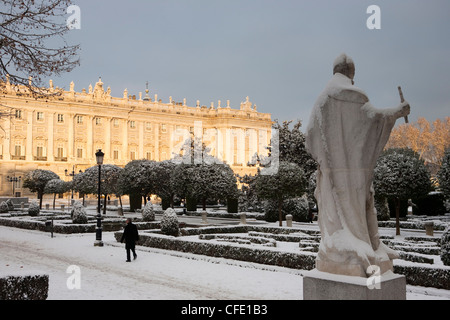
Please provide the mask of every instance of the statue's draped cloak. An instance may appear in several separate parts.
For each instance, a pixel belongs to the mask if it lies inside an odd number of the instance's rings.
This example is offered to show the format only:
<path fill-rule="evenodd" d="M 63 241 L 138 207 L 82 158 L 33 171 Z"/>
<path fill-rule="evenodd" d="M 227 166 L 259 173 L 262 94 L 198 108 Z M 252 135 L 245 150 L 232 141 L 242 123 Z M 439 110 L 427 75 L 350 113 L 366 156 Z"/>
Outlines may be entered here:
<path fill-rule="evenodd" d="M 306 144 L 308 150 L 318 163 L 317 186 L 315 194 L 319 208 L 319 224 L 321 231 L 321 241 L 316 266 L 321 271 L 343 274 L 364 276 L 370 264 L 380 266 L 382 273 L 392 269 L 392 258 L 396 257 L 395 253 L 380 242 L 372 186 L 373 174 L 377 159 L 388 140 L 396 120 L 393 110 L 378 110 L 373 108 L 364 92 L 353 86 L 349 78 L 337 72 L 333 77 L 315 104 L 307 131 Z"/>

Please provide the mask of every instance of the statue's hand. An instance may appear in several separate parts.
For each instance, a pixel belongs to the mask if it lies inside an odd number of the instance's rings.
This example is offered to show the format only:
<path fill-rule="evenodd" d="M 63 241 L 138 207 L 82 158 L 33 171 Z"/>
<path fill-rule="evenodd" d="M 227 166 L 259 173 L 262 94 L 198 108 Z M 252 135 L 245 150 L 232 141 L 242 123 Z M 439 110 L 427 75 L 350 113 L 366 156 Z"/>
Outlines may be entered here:
<path fill-rule="evenodd" d="M 399 105 L 397 113 L 397 118 L 405 117 L 409 115 L 410 113 L 410 106 L 408 102 L 406 100 Z"/>

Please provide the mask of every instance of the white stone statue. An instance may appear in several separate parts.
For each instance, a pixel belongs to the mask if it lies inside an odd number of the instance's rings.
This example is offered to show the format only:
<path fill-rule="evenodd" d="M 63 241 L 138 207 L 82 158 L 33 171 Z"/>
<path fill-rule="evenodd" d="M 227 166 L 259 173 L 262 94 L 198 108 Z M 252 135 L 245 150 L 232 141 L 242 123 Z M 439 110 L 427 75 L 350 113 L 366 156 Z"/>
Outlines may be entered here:
<path fill-rule="evenodd" d="M 397 253 L 389 248 L 380 241 L 379 237 L 372 182 L 376 161 L 387 142 L 396 120 L 409 114 L 411 108 L 407 102 L 403 102 L 397 108 L 382 110 L 376 109 L 371 105 L 367 96 L 363 91 L 353 85 L 355 69 L 352 59 L 343 54 L 334 61 L 334 75 L 318 99 L 312 112 L 306 135 L 306 147 L 318 164 L 316 196 L 319 209 L 319 224 L 321 232 L 321 241 L 315 267 L 320 271 L 338 274 L 368 277 L 368 266 L 378 266 L 381 274 L 393 269 L 392 259 L 398 258 Z"/>

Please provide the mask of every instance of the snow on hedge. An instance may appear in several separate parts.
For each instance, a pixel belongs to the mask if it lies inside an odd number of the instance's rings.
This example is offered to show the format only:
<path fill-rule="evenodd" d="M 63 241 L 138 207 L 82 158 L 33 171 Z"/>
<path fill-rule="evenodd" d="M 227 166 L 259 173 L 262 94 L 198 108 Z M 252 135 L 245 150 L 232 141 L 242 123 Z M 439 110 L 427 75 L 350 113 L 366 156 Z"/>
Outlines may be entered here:
<path fill-rule="evenodd" d="M 174 209 L 170 208 L 168 208 L 164 213 L 161 219 L 161 231 L 162 233 L 167 235 L 178 236 L 179 234 L 179 225 L 178 218 Z"/>
<path fill-rule="evenodd" d="M 71 211 L 72 222 L 75 224 L 86 224 L 88 223 L 88 219 L 86 211 L 84 207 L 81 202 L 77 201 L 74 201 L 72 210 Z"/>
<path fill-rule="evenodd" d="M 28 213 L 31 216 L 38 216 L 40 212 L 40 208 L 38 203 L 34 201 L 33 201 L 29 204 Z"/>
<path fill-rule="evenodd" d="M 146 205 L 144 207 L 142 211 L 142 220 L 145 221 L 155 221 L 155 214 L 154 212 L 152 203 L 149 200 Z"/>

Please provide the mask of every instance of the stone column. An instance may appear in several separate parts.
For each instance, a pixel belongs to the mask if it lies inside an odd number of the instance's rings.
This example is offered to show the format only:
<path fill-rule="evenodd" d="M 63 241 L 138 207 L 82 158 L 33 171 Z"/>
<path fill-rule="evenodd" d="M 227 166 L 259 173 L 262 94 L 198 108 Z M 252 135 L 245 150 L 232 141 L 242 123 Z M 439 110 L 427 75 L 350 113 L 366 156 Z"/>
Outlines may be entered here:
<path fill-rule="evenodd" d="M 5 137 L 3 141 L 3 160 L 10 160 L 11 158 L 11 122 L 9 121 L 5 121 L 4 124 L 4 129 L 6 133 Z"/>
<path fill-rule="evenodd" d="M 237 131 L 238 137 L 237 142 L 237 162 L 240 164 L 244 164 L 245 162 L 245 132 L 243 128 L 239 128 Z"/>
<path fill-rule="evenodd" d="M 232 165 L 233 165 L 234 148 L 233 144 L 234 138 L 231 131 L 233 130 L 231 128 L 227 128 L 226 130 L 225 137 L 225 160 L 227 164 Z"/>
<path fill-rule="evenodd" d="M 174 147 L 174 125 L 172 124 L 168 124 L 168 128 L 169 140 L 169 147 L 168 156 L 167 154 L 168 159 L 170 159 L 172 158 L 172 154 L 175 152 Z M 175 151 L 178 152 L 178 150 Z"/>
<path fill-rule="evenodd" d="M 71 114 L 68 115 L 69 120 L 69 124 L 68 141 L 68 152 L 67 156 L 70 162 L 74 157 L 74 127 L 75 115 Z"/>
<path fill-rule="evenodd" d="M 258 138 L 255 129 L 250 129 L 249 134 L 249 161 L 251 161 L 252 160 L 254 155 L 258 152 Z"/>
<path fill-rule="evenodd" d="M 159 142 L 159 133 L 160 127 L 159 123 L 155 123 L 154 128 L 155 139 L 154 148 L 155 156 L 154 154 L 155 161 L 160 161 L 160 157 Z"/>
<path fill-rule="evenodd" d="M 112 160 L 113 158 L 111 151 L 111 123 L 112 119 L 110 118 L 105 118 L 106 123 L 105 124 L 105 157 Z"/>
<path fill-rule="evenodd" d="M 123 130 L 122 137 L 122 159 L 119 159 L 126 162 L 128 162 L 129 158 L 128 149 L 128 121 L 125 119 L 122 120 L 123 125 L 122 132 Z"/>
<path fill-rule="evenodd" d="M 54 161 L 54 113 L 52 112 L 48 114 L 48 133 L 47 138 L 48 136 L 47 147 L 47 161 Z"/>
<path fill-rule="evenodd" d="M 34 115 L 33 111 L 28 111 L 27 114 L 27 129 L 26 148 L 26 161 L 33 161 L 33 129 Z"/>
<path fill-rule="evenodd" d="M 216 156 L 220 161 L 224 161 L 224 147 L 222 130 L 219 128 L 217 129 L 216 130 Z"/>
<path fill-rule="evenodd" d="M 87 120 L 87 133 L 86 131 L 87 137 L 87 151 L 86 158 L 89 160 L 93 159 L 95 151 L 93 149 L 93 125 L 94 117 L 90 116 L 86 116 Z"/>
<path fill-rule="evenodd" d="M 144 157 L 144 122 L 140 121 L 137 122 L 138 128 L 138 139 L 139 143 L 138 148 L 138 159 L 143 159 Z"/>
<path fill-rule="evenodd" d="M 287 227 L 292 227 L 292 224 L 293 216 L 289 214 L 290 215 L 286 215 L 286 221 Z"/>

